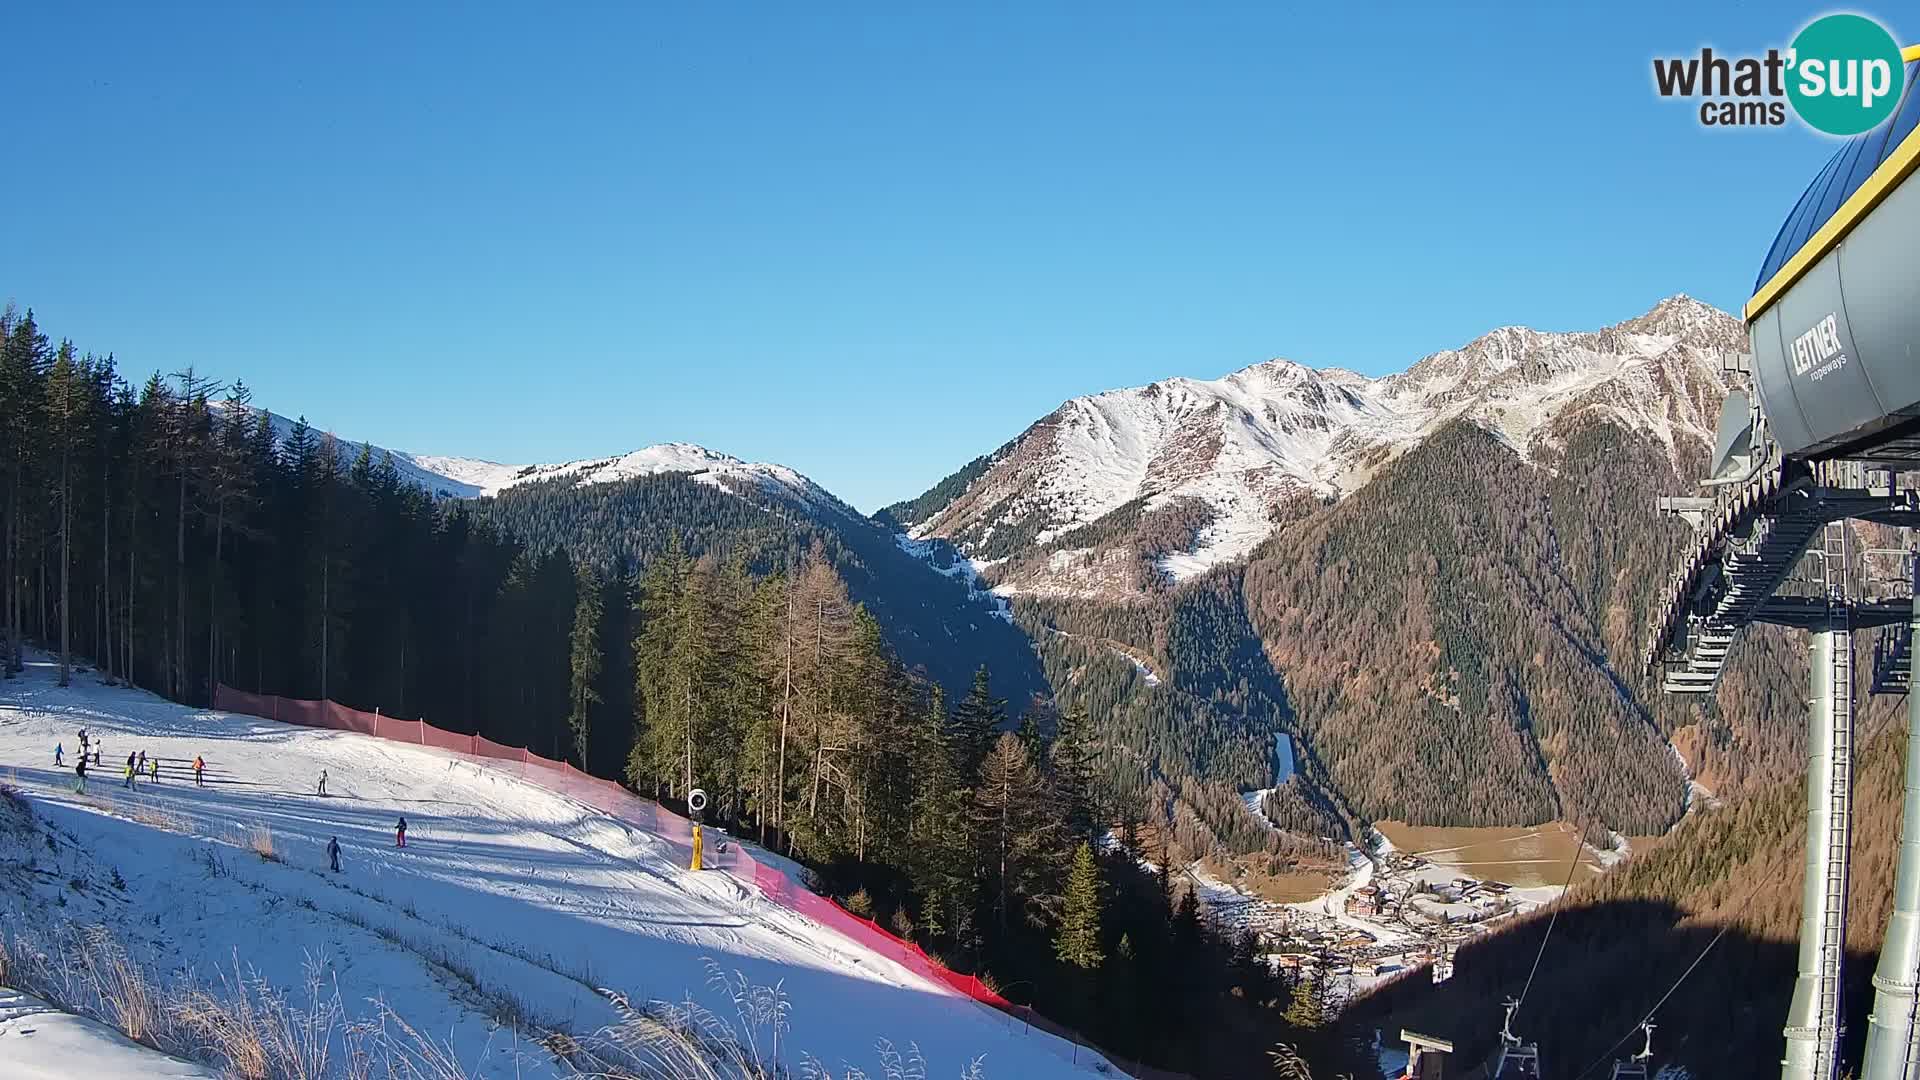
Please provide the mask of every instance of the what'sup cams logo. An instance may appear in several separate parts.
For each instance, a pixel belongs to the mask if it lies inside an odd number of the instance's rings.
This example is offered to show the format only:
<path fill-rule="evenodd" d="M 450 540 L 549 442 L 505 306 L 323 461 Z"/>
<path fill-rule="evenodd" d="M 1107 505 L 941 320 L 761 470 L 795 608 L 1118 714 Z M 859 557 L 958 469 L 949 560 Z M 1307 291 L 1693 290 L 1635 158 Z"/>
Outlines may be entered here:
<path fill-rule="evenodd" d="M 1901 98 L 1906 75 L 1902 49 L 1892 34 L 1878 22 L 1857 14 L 1830 14 L 1807 24 L 1785 50 L 1769 49 L 1764 56 L 1726 57 L 1704 47 L 1698 55 L 1653 59 L 1653 77 L 1658 94 L 1664 98 L 1699 99 L 1698 116 L 1702 125 L 1716 127 L 1784 126 L 1790 111 L 1815 130 L 1834 136 L 1850 136 L 1871 130 L 1889 119 Z M 1919 48 L 1905 58 L 1920 58 Z"/>

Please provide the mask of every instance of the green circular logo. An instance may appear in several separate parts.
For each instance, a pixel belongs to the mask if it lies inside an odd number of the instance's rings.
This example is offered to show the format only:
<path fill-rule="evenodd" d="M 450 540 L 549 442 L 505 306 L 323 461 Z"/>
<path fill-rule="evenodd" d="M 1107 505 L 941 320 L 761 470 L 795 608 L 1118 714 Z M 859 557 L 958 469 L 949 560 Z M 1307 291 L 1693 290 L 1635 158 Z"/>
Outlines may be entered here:
<path fill-rule="evenodd" d="M 1900 47 L 1891 34 L 1876 21 L 1854 14 L 1833 14 L 1814 20 L 1792 42 L 1787 92 L 1795 111 L 1810 127 L 1833 136 L 1850 136 L 1870 130 L 1887 120 L 1900 100 L 1906 74 Z"/>

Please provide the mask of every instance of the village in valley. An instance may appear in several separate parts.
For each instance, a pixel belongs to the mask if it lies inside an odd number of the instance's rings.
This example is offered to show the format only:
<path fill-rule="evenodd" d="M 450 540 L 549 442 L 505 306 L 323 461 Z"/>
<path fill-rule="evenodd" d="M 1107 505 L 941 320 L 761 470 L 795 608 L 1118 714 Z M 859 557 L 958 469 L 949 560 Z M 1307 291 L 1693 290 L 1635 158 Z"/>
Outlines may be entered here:
<path fill-rule="evenodd" d="M 1522 829 L 1431 829 L 1386 823 L 1366 833 L 1367 850 L 1353 843 L 1342 844 L 1348 871 L 1334 887 L 1312 899 L 1290 902 L 1265 899 L 1243 885 L 1229 882 L 1197 863 L 1185 872 L 1206 918 L 1236 933 L 1252 928 L 1262 955 L 1275 970 L 1304 973 L 1320 980 L 1325 999 L 1332 1007 L 1389 980 L 1421 973 L 1439 983 L 1451 975 L 1454 952 L 1461 944 L 1558 898 L 1570 878 L 1577 883 L 1596 876 L 1626 854 L 1626 840 L 1618 839 L 1614 850 L 1597 852 L 1577 842 L 1569 825 L 1554 823 Z"/>

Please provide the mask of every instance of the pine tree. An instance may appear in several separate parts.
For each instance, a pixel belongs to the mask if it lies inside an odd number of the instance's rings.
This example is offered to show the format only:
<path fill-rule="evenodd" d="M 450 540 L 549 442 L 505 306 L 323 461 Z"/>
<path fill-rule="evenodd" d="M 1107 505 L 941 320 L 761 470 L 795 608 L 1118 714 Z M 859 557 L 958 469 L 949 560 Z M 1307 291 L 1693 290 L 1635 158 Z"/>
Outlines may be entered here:
<path fill-rule="evenodd" d="M 1074 835 L 1084 837 L 1089 842 L 1096 842 L 1103 823 L 1096 800 L 1090 725 L 1084 708 L 1073 707 L 1060 714 L 1056 735 L 1048 747 L 1049 763 L 1064 819 Z"/>
<path fill-rule="evenodd" d="M 31 310 L 15 318 L 9 306 L 5 323 L 7 332 L 0 348 L 0 468 L 4 468 L 6 533 L 4 539 L 4 595 L 0 599 L 0 621 L 5 646 L 0 648 L 0 668 L 10 677 L 22 670 L 22 645 L 25 611 L 23 550 L 29 542 L 24 514 L 35 504 L 30 492 L 31 472 L 43 450 L 39 430 L 43 420 L 41 375 L 47 353 L 48 338 L 38 330 Z"/>
<path fill-rule="evenodd" d="M 671 537 L 668 551 L 649 565 L 641 581 L 636 602 L 639 615 L 638 632 L 634 642 L 634 699 L 636 735 L 627 766 L 628 781 L 641 791 L 658 791 L 661 777 L 660 748 L 677 746 L 676 712 L 671 708 L 672 686 L 669 659 L 678 627 L 677 606 L 683 592 L 688 565 L 677 533 Z"/>
<path fill-rule="evenodd" d="M 972 908 L 975 876 L 967 809 L 970 793 L 960 787 L 947 740 L 947 717 L 942 690 L 936 685 L 929 688 L 927 705 L 913 729 L 911 759 L 914 793 L 910 818 L 908 873 L 922 900 L 918 926 L 932 940 L 960 927 L 959 910 Z"/>
<path fill-rule="evenodd" d="M 956 763 L 962 782 L 970 784 L 979 776 L 983 762 L 994 745 L 1006 718 L 1005 700 L 992 697 L 989 670 L 983 665 L 976 671 L 970 691 L 954 711 L 951 721 L 951 744 L 956 755 Z"/>
<path fill-rule="evenodd" d="M 54 457 L 57 464 L 57 478 L 52 485 L 59 507 L 59 561 L 60 660 L 58 684 L 63 687 L 69 685 L 72 634 L 70 573 L 71 569 L 74 483 L 73 470 L 78 441 L 85 426 L 82 376 L 71 341 L 61 343 L 46 379 L 47 431 L 55 447 Z"/>
<path fill-rule="evenodd" d="M 1056 940 L 1056 955 L 1063 962 L 1085 969 L 1099 968 L 1104 958 L 1100 938 L 1101 908 L 1101 886 L 1099 870 L 1090 844 L 1082 843 L 1076 850 L 1064 897 L 1061 923 Z"/>
<path fill-rule="evenodd" d="M 592 710 L 602 699 L 598 682 L 603 663 L 600 639 L 603 614 L 603 585 L 594 569 L 587 567 L 579 572 L 575 615 L 570 638 L 570 703 L 569 724 L 576 756 L 583 771 L 590 771 L 589 755 Z"/>
<path fill-rule="evenodd" d="M 1003 732 L 982 764 L 980 783 L 973 793 L 972 817 L 987 875 L 995 888 L 994 910 L 999 927 L 1004 931 L 1016 912 L 1036 921 L 1059 905 L 1057 887 L 1065 831 L 1019 738 Z"/>
<path fill-rule="evenodd" d="M 1326 1011 L 1319 980 L 1303 973 L 1298 978 L 1293 985 L 1289 1004 L 1283 1015 L 1285 1022 L 1297 1030 L 1308 1031 L 1320 1028 L 1326 1022 Z"/>

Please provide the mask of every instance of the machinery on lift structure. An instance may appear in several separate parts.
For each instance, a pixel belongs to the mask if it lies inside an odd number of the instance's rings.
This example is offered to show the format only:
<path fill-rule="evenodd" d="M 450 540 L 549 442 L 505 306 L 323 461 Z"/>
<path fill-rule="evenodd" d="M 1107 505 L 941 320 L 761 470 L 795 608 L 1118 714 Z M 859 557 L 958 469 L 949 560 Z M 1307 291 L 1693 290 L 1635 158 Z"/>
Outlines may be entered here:
<path fill-rule="evenodd" d="M 1660 510 L 1687 520 L 1695 529 L 1652 619 L 1645 662 L 1671 694 L 1712 694 L 1739 639 L 1756 622 L 1797 628 L 1810 633 L 1807 844 L 1796 982 L 1784 1029 L 1783 1080 L 1836 1080 L 1845 1030 L 1842 996 L 1853 801 L 1855 632 L 1878 631 L 1870 686 L 1873 693 L 1907 693 L 1916 627 L 1914 544 L 1898 551 L 1861 551 L 1852 521 L 1909 529 L 1920 527 L 1920 277 L 1912 267 L 1920 242 L 1920 184 L 1909 182 L 1920 160 L 1920 48 L 1908 49 L 1904 98 L 1887 123 L 1842 145 L 1799 200 L 1774 240 L 1743 313 L 1751 352 L 1733 361 L 1705 495 L 1661 499 Z M 1891 914 L 1876 976 L 1859 1080 L 1920 1080 L 1920 1026 L 1915 1023 L 1916 983 L 1920 983 L 1920 736 L 1920 695 L 1907 694 L 1909 741 L 1904 813 Z M 1874 574 L 1890 555 L 1898 560 L 1898 574 Z"/>

